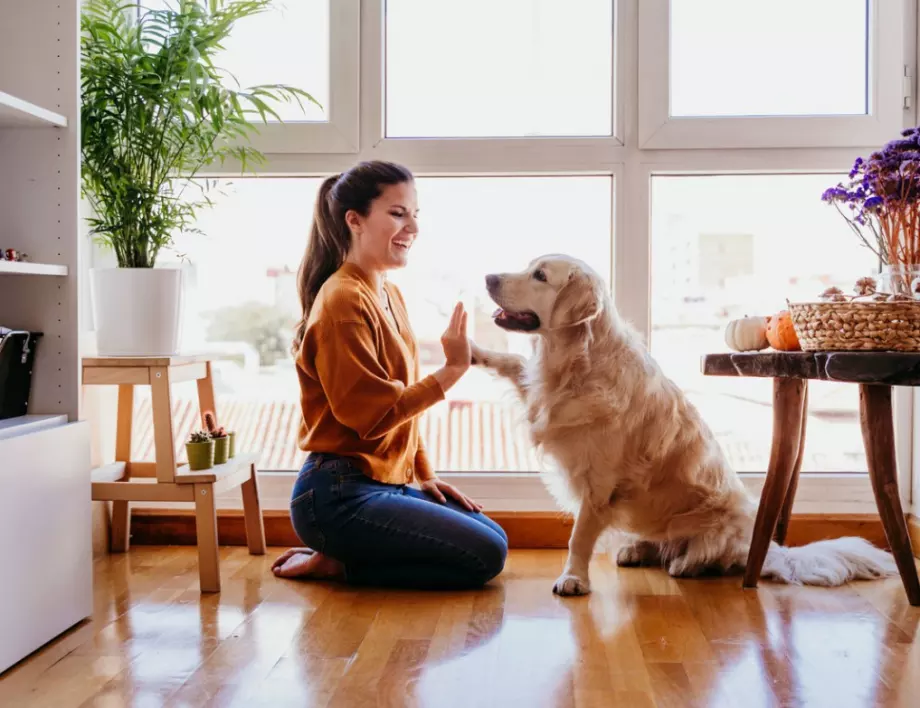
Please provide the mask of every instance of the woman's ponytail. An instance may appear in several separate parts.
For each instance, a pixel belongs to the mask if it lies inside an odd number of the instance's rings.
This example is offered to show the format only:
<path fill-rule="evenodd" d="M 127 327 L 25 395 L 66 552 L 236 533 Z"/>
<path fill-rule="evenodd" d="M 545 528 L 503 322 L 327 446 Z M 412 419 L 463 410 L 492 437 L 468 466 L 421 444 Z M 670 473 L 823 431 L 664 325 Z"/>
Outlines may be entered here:
<path fill-rule="evenodd" d="M 339 176 L 333 176 L 324 180 L 317 196 L 308 244 L 297 274 L 297 289 L 303 313 L 301 319 L 297 324 L 292 348 L 295 355 L 299 350 L 306 330 L 306 326 L 313 303 L 322 285 L 343 263 L 350 245 L 350 233 L 343 220 L 337 221 L 334 210 L 331 206 L 332 190 Z"/>

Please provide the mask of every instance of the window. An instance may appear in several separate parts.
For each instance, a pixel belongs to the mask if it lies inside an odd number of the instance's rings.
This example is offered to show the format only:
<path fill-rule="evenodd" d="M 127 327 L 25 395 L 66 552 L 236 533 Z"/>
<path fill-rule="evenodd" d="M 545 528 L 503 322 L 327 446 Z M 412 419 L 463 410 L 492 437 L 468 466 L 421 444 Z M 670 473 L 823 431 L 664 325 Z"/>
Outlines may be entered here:
<path fill-rule="evenodd" d="M 262 450 L 261 469 L 298 469 L 304 456 L 296 445 L 300 417 L 298 384 L 289 350 L 293 325 L 300 313 L 295 278 L 308 234 L 318 178 L 220 180 L 213 210 L 202 212 L 198 225 L 205 235 L 188 235 L 177 242 L 177 251 L 185 256 L 186 286 L 183 349 L 217 351 L 222 359 L 215 365 L 216 393 L 224 424 L 239 431 L 244 449 Z M 440 338 L 455 303 L 461 299 L 469 310 L 469 333 L 485 348 L 529 354 L 530 337 L 506 333 L 490 320 L 495 307 L 485 293 L 484 276 L 491 272 L 523 270 L 531 259 L 558 250 L 559 239 L 565 239 L 567 251 L 593 265 L 608 280 L 610 275 L 612 186 L 610 177 L 544 177 L 418 178 L 421 231 L 408 268 L 390 275 L 404 294 L 420 349 L 423 376 L 444 364 Z M 423 435 L 433 464 L 440 470 L 481 471 L 532 471 L 538 469 L 511 385 L 480 369 L 472 369 L 422 420 Z M 174 404 L 186 429 L 176 432 L 180 442 L 195 422 L 196 389 L 193 383 L 175 386 Z M 135 426 L 135 454 L 152 455 L 152 436 L 145 425 Z M 149 399 L 140 398 L 140 419 L 149 416 Z"/>
<path fill-rule="evenodd" d="M 840 181 L 845 174 L 791 175 L 655 176 L 652 181 L 652 352 L 667 374 L 686 391 L 716 435 L 738 472 L 766 470 L 770 452 L 773 396 L 771 380 L 704 377 L 700 372 L 700 355 L 726 350 L 724 334 L 728 320 L 749 315 L 767 315 L 785 308 L 785 300 L 815 299 L 832 284 L 850 292 L 857 278 L 879 274 L 876 257 L 858 241 L 835 209 L 820 200 L 823 189 Z M 803 472 L 866 472 L 866 464 L 858 414 L 858 386 L 815 381 L 809 383 L 809 404 Z"/>
<path fill-rule="evenodd" d="M 820 196 L 853 162 L 917 122 L 915 76 L 917 3 L 904 0 L 777 0 L 772 3 L 736 0 L 278 0 L 268 15 L 242 29 L 227 48 L 227 65 L 245 81 L 295 82 L 325 101 L 323 113 L 261 127 L 253 142 L 269 157 L 259 176 L 241 178 L 235 164 L 213 166 L 222 193 L 197 224 L 207 235 L 181 239 L 188 279 L 184 347 L 222 351 L 215 375 L 224 422 L 239 429 L 244 448 L 262 450 L 261 470 L 296 470 L 303 456 L 296 446 L 299 394 L 287 342 L 298 307 L 294 284 L 320 179 L 366 159 L 394 159 L 418 174 L 422 232 L 409 268 L 392 275 L 406 296 L 427 372 L 441 362 L 439 338 L 452 303 L 464 299 L 475 338 L 488 346 L 528 353 L 530 339 L 495 328 L 482 282 L 488 271 L 519 269 L 540 253 L 559 250 L 584 258 L 609 278 L 619 311 L 646 335 L 665 372 L 688 391 L 755 493 L 769 460 L 771 382 L 700 376 L 699 354 L 725 350 L 724 327 L 729 317 L 781 309 L 787 297 L 814 296 L 829 280 L 848 288 L 857 276 L 877 273 L 877 264 Z M 437 469 L 492 509 L 555 510 L 538 476 L 526 473 L 541 468 L 521 424 L 522 412 L 508 386 L 475 369 L 423 418 L 423 431 Z M 866 468 L 858 422 L 856 387 L 812 382 L 805 462 L 796 511 L 876 512 Z M 908 390 L 894 392 L 900 469 L 909 471 L 913 401 Z M 266 474 L 262 491 L 272 508 L 287 508 L 290 476 Z M 197 423 L 195 385 L 181 384 L 173 394 L 185 430 Z M 135 460 L 153 454 L 143 409 L 135 429 Z"/>
<path fill-rule="evenodd" d="M 386 136 L 392 138 L 447 137 L 610 136 L 612 124 L 612 13 L 614 3 L 609 0 L 570 0 L 562 4 L 556 0 L 469 0 L 462 2 L 439 0 L 386 0 Z"/>
<path fill-rule="evenodd" d="M 286 84 L 302 88 L 313 96 L 323 108 L 305 101 L 303 106 L 290 102 L 276 102 L 271 104 L 284 122 L 328 121 L 330 53 L 329 0 L 284 0 L 267 11 L 241 22 L 226 43 L 222 67 L 235 76 L 241 86 L 276 83 Z"/>
<path fill-rule="evenodd" d="M 530 355 L 530 336 L 504 332 L 491 321 L 491 314 L 496 308 L 485 292 L 484 278 L 487 273 L 523 270 L 532 258 L 559 250 L 563 243 L 566 251 L 594 266 L 609 282 L 611 255 L 611 179 L 607 177 L 480 177 L 472 178 L 423 178 L 418 183 L 421 231 L 409 268 L 393 273 L 392 278 L 404 294 L 422 354 L 423 375 L 443 365 L 443 354 L 439 340 L 455 302 L 462 299 L 469 314 L 468 331 L 482 347 Z M 540 469 L 521 421 L 522 408 L 511 385 L 475 367 L 447 395 L 448 400 L 430 409 L 423 419 L 423 433 L 434 468 L 449 471 L 532 471 Z"/>
<path fill-rule="evenodd" d="M 282 120 L 269 119 L 268 126 L 257 122 L 259 132 L 251 137 L 251 144 L 262 151 L 271 153 L 322 152 L 352 153 L 358 148 L 358 67 L 356 58 L 360 40 L 360 0 L 275 0 L 265 11 L 238 21 L 224 46 L 223 58 L 219 68 L 227 73 L 227 83 L 241 87 L 274 83 L 294 86 L 311 94 L 319 103 L 284 101 L 269 103 Z M 141 10 L 177 7 L 177 0 L 137 0 Z"/>
<path fill-rule="evenodd" d="M 639 4 L 639 144 L 646 148 L 763 148 L 853 146 L 883 144 L 899 131 L 904 120 L 905 70 L 916 61 L 905 62 L 904 0 L 778 0 L 768 3 L 743 0 L 646 0 Z"/>

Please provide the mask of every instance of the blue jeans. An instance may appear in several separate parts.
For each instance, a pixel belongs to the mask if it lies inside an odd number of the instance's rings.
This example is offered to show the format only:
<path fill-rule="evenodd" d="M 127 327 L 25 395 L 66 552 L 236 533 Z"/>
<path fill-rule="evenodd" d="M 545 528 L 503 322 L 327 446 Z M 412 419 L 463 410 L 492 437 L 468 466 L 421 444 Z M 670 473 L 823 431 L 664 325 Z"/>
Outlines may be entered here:
<path fill-rule="evenodd" d="M 344 563 L 346 582 L 352 584 L 427 589 L 468 589 L 482 586 L 502 571 L 507 554 L 507 536 L 499 525 L 481 513 L 469 512 L 450 499 L 443 505 L 413 487 L 381 483 L 371 479 L 345 457 L 323 454 L 309 454 L 292 490 L 291 517 L 295 531 L 305 545 Z"/>

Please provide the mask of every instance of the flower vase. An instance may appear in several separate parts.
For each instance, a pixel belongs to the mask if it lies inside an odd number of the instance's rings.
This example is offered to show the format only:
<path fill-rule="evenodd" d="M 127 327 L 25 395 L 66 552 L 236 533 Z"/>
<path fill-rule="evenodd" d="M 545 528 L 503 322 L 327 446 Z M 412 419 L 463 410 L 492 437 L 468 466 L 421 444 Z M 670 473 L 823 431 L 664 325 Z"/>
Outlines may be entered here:
<path fill-rule="evenodd" d="M 880 272 L 878 287 L 879 291 L 890 295 L 915 299 L 920 298 L 920 293 L 917 293 L 917 288 L 920 284 L 920 264 L 902 265 L 884 265 Z"/>

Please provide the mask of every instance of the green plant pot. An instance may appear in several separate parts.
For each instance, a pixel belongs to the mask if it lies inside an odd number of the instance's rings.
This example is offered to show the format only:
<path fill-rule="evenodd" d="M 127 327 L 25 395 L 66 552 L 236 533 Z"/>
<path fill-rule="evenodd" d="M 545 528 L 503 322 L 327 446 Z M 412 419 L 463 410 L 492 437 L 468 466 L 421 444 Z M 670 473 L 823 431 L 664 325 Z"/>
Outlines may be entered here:
<path fill-rule="evenodd" d="M 213 440 L 209 441 L 196 443 L 186 443 L 186 449 L 188 460 L 190 470 L 195 471 L 210 469 L 214 465 L 215 453 L 215 445 Z"/>
<path fill-rule="evenodd" d="M 226 463 L 228 459 L 229 448 L 230 444 L 230 438 L 226 436 L 213 439 L 214 445 L 214 464 L 218 465 Z"/>
<path fill-rule="evenodd" d="M 235 457 L 236 451 L 236 432 L 228 432 L 229 442 L 229 450 L 228 457 L 231 458 Z"/>

